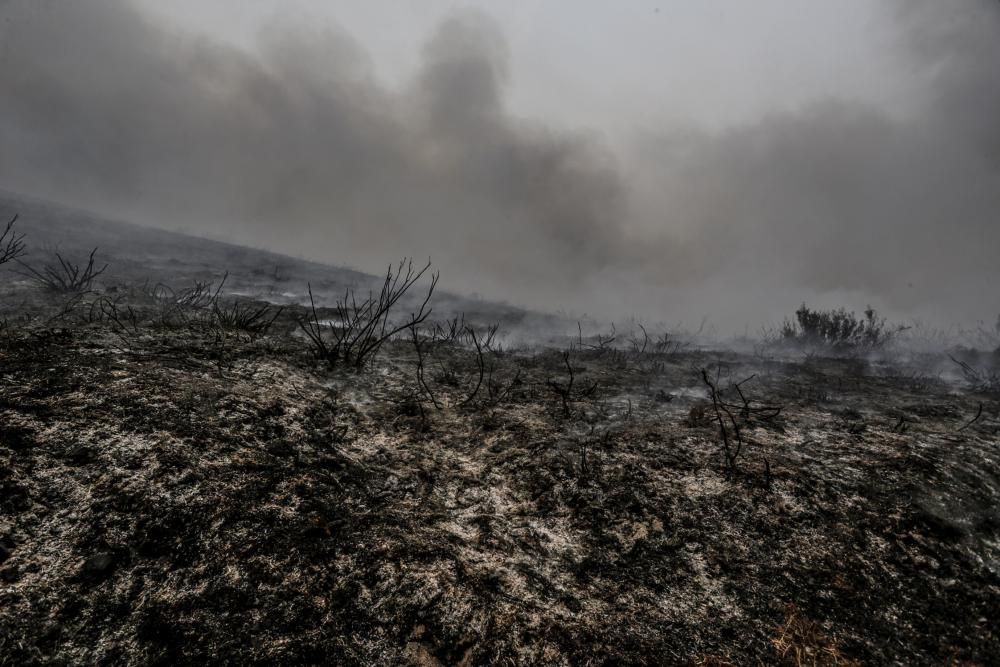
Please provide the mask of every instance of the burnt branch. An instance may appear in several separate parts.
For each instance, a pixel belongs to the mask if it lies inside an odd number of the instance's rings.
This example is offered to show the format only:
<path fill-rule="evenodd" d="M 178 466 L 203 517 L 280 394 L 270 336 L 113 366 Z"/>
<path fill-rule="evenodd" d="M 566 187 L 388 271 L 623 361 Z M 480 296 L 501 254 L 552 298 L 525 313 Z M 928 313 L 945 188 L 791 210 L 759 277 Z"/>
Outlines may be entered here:
<path fill-rule="evenodd" d="M 418 326 L 412 326 L 410 331 L 417 356 L 417 366 L 416 373 L 418 384 L 423 392 L 425 393 L 435 407 L 440 410 L 441 406 L 427 382 L 425 376 L 425 356 L 420 339 Z"/>
<path fill-rule="evenodd" d="M 93 248 L 85 265 L 76 264 L 62 257 L 59 253 L 55 253 L 57 263 L 44 265 L 39 269 L 30 266 L 19 259 L 14 260 L 26 271 L 21 274 L 32 280 L 38 286 L 50 292 L 66 294 L 82 294 L 92 291 L 93 282 L 109 267 L 107 263 L 101 269 L 96 269 L 95 258 L 97 248 Z"/>
<path fill-rule="evenodd" d="M 428 271 L 431 265 L 429 261 L 422 269 L 416 270 L 411 261 L 403 259 L 395 270 L 390 265 L 378 296 L 371 293 L 361 301 L 353 290 L 348 289 L 332 310 L 332 317 L 322 321 L 317 310 L 310 283 L 308 289 L 310 300 L 310 311 L 306 317 L 299 318 L 298 323 L 310 342 L 315 355 L 334 367 L 341 363 L 350 364 L 359 369 L 374 358 L 385 342 L 394 336 L 424 322 L 432 311 L 428 306 L 438 281 L 440 274 L 432 273 L 430 286 L 417 312 L 401 324 L 393 325 L 390 318 L 393 309 L 414 284 Z"/>
<path fill-rule="evenodd" d="M 14 226 L 19 217 L 16 213 L 6 225 L 0 237 L 0 265 L 17 259 L 25 251 L 24 234 L 16 233 Z"/>
<path fill-rule="evenodd" d="M 476 386 L 466 399 L 459 405 L 463 406 L 468 405 L 476 396 L 482 386 L 485 374 L 485 364 L 483 350 L 483 346 L 474 328 L 472 327 L 467 327 L 466 332 L 476 351 L 476 360 L 478 371 L 478 380 Z"/>
<path fill-rule="evenodd" d="M 560 384 L 550 379 L 545 384 L 561 399 L 564 417 L 569 417 L 571 414 L 570 403 L 593 395 L 599 384 L 595 381 L 587 387 L 574 391 L 575 376 L 575 372 L 570 361 L 570 351 L 562 351 L 562 358 L 568 374 L 568 381 L 564 384 Z"/>
<path fill-rule="evenodd" d="M 736 419 L 727 405 L 722 399 L 717 384 L 710 379 L 706 370 L 702 368 L 702 378 L 708 388 L 714 411 L 715 420 L 719 427 L 725 461 L 730 473 L 734 473 L 736 469 L 736 462 L 743 448 L 743 442 L 740 424 Z M 728 423 L 732 429 L 732 435 Z"/>

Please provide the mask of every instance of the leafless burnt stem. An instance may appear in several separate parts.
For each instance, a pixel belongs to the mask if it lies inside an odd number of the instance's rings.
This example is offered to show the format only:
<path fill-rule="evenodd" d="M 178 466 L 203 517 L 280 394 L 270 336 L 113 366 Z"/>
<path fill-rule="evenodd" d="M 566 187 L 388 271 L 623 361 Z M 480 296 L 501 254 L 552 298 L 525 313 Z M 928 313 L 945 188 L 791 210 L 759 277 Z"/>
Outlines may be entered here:
<path fill-rule="evenodd" d="M 982 416 L 984 408 L 984 403 L 980 402 L 976 415 L 968 422 L 957 431 L 960 432 L 964 431 L 977 422 Z"/>
<path fill-rule="evenodd" d="M 97 247 L 90 253 L 87 264 L 83 265 L 77 264 L 62 257 L 59 253 L 54 253 L 58 264 L 47 264 L 38 269 L 30 266 L 19 259 L 14 259 L 24 270 L 23 274 L 43 289 L 53 292 L 65 294 L 80 294 L 90 292 L 94 282 L 108 267 L 107 263 L 101 269 L 96 269 L 95 258 Z"/>
<path fill-rule="evenodd" d="M 353 290 L 348 289 L 333 309 L 333 317 L 325 326 L 318 313 L 310 284 L 308 288 L 310 299 L 310 314 L 298 320 L 298 324 L 309 340 L 315 354 L 333 367 L 342 362 L 361 368 L 374 358 L 384 343 L 395 335 L 422 323 L 432 313 L 428 306 L 439 278 L 439 273 L 432 274 L 430 287 L 417 312 L 411 315 L 410 319 L 399 325 L 392 325 L 390 317 L 392 309 L 407 291 L 428 271 L 431 265 L 429 261 L 422 269 L 416 270 L 411 261 L 403 259 L 396 268 L 389 266 L 378 297 L 371 293 L 361 301 Z"/>
<path fill-rule="evenodd" d="M 417 365 L 416 374 L 419 385 L 435 407 L 440 410 L 441 407 L 430 387 L 426 381 L 424 370 L 425 370 L 425 356 L 420 339 L 419 329 L 417 325 L 410 327 L 410 331 L 417 356 Z"/>
<path fill-rule="evenodd" d="M 743 441 L 739 423 L 727 405 L 722 399 L 716 383 L 711 380 L 706 369 L 702 369 L 703 380 L 708 388 L 712 401 L 716 421 L 719 426 L 725 460 L 730 473 L 736 472 L 736 462 L 743 448 Z M 733 430 L 732 436 L 727 425 L 727 419 Z"/>
<path fill-rule="evenodd" d="M 15 214 L 11 220 L 6 225 L 0 237 L 0 265 L 17 259 L 25 251 L 24 234 L 19 234 L 15 231 L 14 226 L 19 216 Z"/>
<path fill-rule="evenodd" d="M 473 327 L 467 327 L 466 331 L 469 338 L 475 347 L 478 372 L 478 380 L 476 386 L 466 399 L 460 405 L 464 407 L 469 404 L 476 396 L 482 386 L 485 374 L 485 364 L 483 350 L 483 346 L 479 339 L 479 337 Z"/>
<path fill-rule="evenodd" d="M 569 417 L 571 413 L 570 404 L 571 401 L 590 396 L 594 393 L 599 383 L 595 381 L 588 387 L 582 390 L 578 390 L 574 396 L 575 373 L 570 360 L 570 352 L 568 350 L 562 352 L 562 358 L 568 374 L 568 380 L 565 385 L 558 383 L 553 380 L 549 380 L 545 383 L 552 391 L 558 395 L 562 403 L 564 416 Z"/>

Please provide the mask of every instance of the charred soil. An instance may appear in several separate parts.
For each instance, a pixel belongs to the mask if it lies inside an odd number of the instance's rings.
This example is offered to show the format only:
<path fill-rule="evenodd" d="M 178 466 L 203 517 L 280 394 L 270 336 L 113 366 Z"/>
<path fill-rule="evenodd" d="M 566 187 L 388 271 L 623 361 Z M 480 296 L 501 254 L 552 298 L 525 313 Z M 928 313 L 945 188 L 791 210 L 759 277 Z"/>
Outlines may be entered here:
<path fill-rule="evenodd" d="M 648 352 L 589 346 L 488 351 L 487 363 L 467 344 L 427 340 L 422 360 L 406 337 L 391 340 L 364 369 L 330 368 L 313 358 L 294 321 L 305 309 L 286 308 L 267 331 L 242 331 L 150 316 L 94 317 L 87 297 L 67 311 L 45 311 L 31 291 L 10 288 L 6 302 L 19 304 L 0 336 L 0 664 L 330 663 L 335 664 L 990 664 L 1000 651 L 1000 448 L 997 398 L 912 372 L 904 363 L 676 350 Z M 701 371 L 723 388 L 739 423 L 742 451 L 729 466 Z"/>

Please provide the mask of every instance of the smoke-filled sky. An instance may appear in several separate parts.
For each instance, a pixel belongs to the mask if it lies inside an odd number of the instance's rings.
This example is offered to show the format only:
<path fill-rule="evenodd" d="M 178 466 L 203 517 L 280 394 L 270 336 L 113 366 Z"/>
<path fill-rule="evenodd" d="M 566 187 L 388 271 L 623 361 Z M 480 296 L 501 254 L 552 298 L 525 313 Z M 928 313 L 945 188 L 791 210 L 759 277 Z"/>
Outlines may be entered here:
<path fill-rule="evenodd" d="M 689 323 L 707 317 L 729 331 L 777 321 L 804 300 L 822 306 L 877 307 L 896 317 L 919 317 L 942 323 L 993 320 L 1000 309 L 1000 6 L 998 0 L 846 0 L 838 3 L 728 0 L 452 2 L 441 0 L 172 0 L 0 0 L 0 189 L 50 198 L 137 222 L 175 228 L 371 271 L 402 255 L 431 256 L 444 275 L 442 286 L 546 309 Z"/>

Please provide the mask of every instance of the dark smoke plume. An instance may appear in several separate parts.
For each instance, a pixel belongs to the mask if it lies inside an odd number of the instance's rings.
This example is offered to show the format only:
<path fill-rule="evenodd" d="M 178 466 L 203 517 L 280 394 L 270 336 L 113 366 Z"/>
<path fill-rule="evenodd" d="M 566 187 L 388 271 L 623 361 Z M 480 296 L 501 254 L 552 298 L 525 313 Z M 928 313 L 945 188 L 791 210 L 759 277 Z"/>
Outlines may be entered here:
<path fill-rule="evenodd" d="M 580 279 L 582 273 L 622 259 L 619 225 L 625 208 L 624 193 L 610 156 L 588 138 L 514 121 L 504 109 L 505 42 L 489 19 L 473 13 L 455 15 L 440 26 L 424 48 L 422 71 L 410 90 L 391 93 L 378 85 L 363 50 L 341 31 L 297 26 L 270 29 L 255 55 L 159 29 L 123 0 L 90 0 L 84 3 L 11 2 L 3 8 L 5 22 L 0 73 L 0 185 L 162 225 L 194 225 L 196 229 L 331 261 L 380 266 L 388 256 L 433 255 L 442 267 L 474 279 L 472 286 L 486 289 L 501 276 L 516 291 L 551 282 L 553 297 Z"/>
<path fill-rule="evenodd" d="M 958 3 L 906 3 L 896 14 L 921 86 L 919 99 L 899 118 L 856 103 L 830 100 L 792 113 L 777 114 L 717 136 L 678 133 L 648 139 L 642 159 L 660 189 L 657 196 L 666 216 L 688 230 L 691 263 L 684 269 L 698 284 L 724 277 L 731 286 L 742 277 L 769 291 L 792 287 L 819 294 L 855 295 L 855 308 L 867 298 L 899 313 L 922 313 L 938 319 L 985 317 L 1000 309 L 1000 208 L 1000 3 L 971 0 Z"/>
<path fill-rule="evenodd" d="M 715 135 L 668 127 L 642 139 L 643 150 L 621 165 L 599 137 L 517 118 L 505 107 L 507 48 L 504 37 L 487 17 L 469 12 L 452 15 L 426 42 L 419 73 L 403 91 L 381 86 L 363 48 L 336 27 L 270 26 L 253 54 L 158 26 L 124 0 L 69 2 L 7 0 L 0 10 L 0 188 L 58 199 L 140 222 L 188 229 L 322 260 L 373 269 L 400 255 L 431 255 L 455 286 L 546 308 L 571 307 L 619 316 L 631 311 L 666 320 L 710 316 L 731 329 L 778 318 L 806 298 L 846 300 L 855 309 L 870 301 L 892 313 L 954 318 L 994 317 L 1000 309 L 1000 7 L 1000 2 L 900 2 L 895 16 L 921 93 L 909 109 L 894 115 L 848 100 L 833 100 L 757 120 Z"/>

